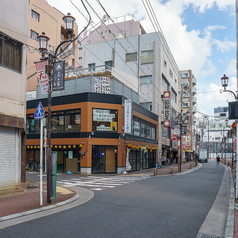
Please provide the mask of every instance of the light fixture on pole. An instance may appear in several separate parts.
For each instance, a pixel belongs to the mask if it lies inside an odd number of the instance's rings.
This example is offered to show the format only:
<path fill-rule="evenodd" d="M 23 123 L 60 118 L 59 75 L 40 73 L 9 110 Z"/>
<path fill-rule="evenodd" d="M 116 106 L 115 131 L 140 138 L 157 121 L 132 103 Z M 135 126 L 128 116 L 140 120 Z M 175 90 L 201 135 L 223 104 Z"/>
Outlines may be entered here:
<path fill-rule="evenodd" d="M 45 60 L 49 60 L 49 64 L 45 66 L 45 73 L 49 75 L 48 90 L 48 115 L 47 136 L 48 141 L 47 156 L 47 203 L 51 203 L 52 191 L 52 185 L 51 176 L 52 172 L 51 163 L 51 101 L 52 83 L 52 79 L 54 71 L 53 70 L 53 64 L 58 63 L 57 60 L 57 54 L 58 50 L 63 44 L 68 42 L 72 42 L 72 36 L 74 32 L 74 26 L 75 18 L 70 15 L 72 14 L 68 13 L 67 15 L 63 17 L 63 19 L 65 26 L 65 31 L 68 38 L 68 40 L 63 41 L 57 46 L 54 55 L 47 51 L 48 47 L 48 43 L 50 39 L 48 36 L 47 37 L 43 31 L 41 36 L 40 34 L 37 38 L 39 45 L 39 50 L 42 56 L 41 61 Z M 56 90 L 61 90 L 62 88 L 60 89 L 53 89 Z M 49 55 L 46 58 L 45 55 Z"/>
<path fill-rule="evenodd" d="M 238 100 L 238 95 L 236 95 L 233 91 L 229 90 L 226 90 L 226 88 L 228 85 L 228 79 L 229 79 L 224 73 L 224 75 L 221 79 L 222 86 L 224 87 L 224 91 L 222 92 L 228 92 L 232 93 L 236 100 L 237 102 Z M 236 198 L 238 198 L 238 165 L 237 167 L 238 163 L 238 151 L 236 148 Z M 238 134 L 237 125 L 238 127 L 237 119 L 236 120 L 236 138 L 238 142 Z"/>

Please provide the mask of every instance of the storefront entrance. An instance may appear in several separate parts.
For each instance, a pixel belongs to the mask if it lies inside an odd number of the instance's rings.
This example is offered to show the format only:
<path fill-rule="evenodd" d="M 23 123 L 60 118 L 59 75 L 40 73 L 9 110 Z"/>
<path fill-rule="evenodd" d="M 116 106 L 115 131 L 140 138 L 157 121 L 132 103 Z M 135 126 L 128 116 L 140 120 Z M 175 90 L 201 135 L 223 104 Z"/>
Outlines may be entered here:
<path fill-rule="evenodd" d="M 116 173 L 117 171 L 117 146 L 98 146 L 94 145 L 96 146 L 92 146 L 92 174 L 105 173 Z"/>

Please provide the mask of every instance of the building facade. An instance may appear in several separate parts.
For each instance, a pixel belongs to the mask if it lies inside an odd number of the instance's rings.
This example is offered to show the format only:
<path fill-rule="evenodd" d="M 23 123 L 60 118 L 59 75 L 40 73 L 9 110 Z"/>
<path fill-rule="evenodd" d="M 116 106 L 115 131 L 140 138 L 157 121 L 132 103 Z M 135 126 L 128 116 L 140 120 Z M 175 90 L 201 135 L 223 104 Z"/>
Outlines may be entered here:
<path fill-rule="evenodd" d="M 59 172 L 68 172 L 86 174 L 111 173 L 116 173 L 120 174 L 125 171 L 135 171 L 154 167 L 158 161 L 157 153 L 158 147 L 158 134 L 156 133 L 158 126 L 158 117 L 153 113 L 145 109 L 136 103 L 132 103 L 131 126 L 131 133 L 122 133 L 125 126 L 124 114 L 125 116 L 125 98 L 121 96 L 108 94 L 86 92 L 62 96 L 57 96 L 52 98 L 51 138 L 52 150 L 57 152 L 57 156 L 58 160 L 57 164 Z M 40 121 L 34 119 L 34 113 L 40 100 L 46 112 L 46 122 L 47 120 L 47 99 L 40 99 L 27 101 L 27 154 L 26 158 L 29 169 L 34 163 L 34 168 L 39 169 L 40 147 L 39 133 Z"/>
<path fill-rule="evenodd" d="M 40 61 L 41 56 L 38 51 L 38 47 L 37 36 L 42 34 L 43 31 L 50 39 L 49 43 L 50 45 L 49 51 L 54 54 L 56 47 L 63 41 L 67 39 L 62 18 L 63 18 L 64 14 L 55 8 L 49 5 L 46 0 L 40 0 L 42 1 L 34 0 L 30 0 L 29 19 L 29 29 L 28 33 L 29 37 L 29 49 L 28 53 L 27 74 L 28 79 L 27 82 L 27 96 L 29 100 L 36 98 L 36 88 L 38 84 L 35 63 L 36 62 Z M 76 41 L 66 49 L 65 48 L 67 44 L 63 45 L 60 50 L 66 50 L 61 54 L 59 56 L 62 60 L 66 60 L 66 67 L 76 67 L 77 51 L 76 46 Z M 75 24 L 74 29 L 74 33 L 73 37 L 77 36 L 78 32 L 77 24 Z"/>
<path fill-rule="evenodd" d="M 104 65 L 113 70 L 117 73 L 118 77 L 124 73 L 137 79 L 138 83 L 138 87 L 139 101 L 140 105 L 158 115 L 158 121 L 159 125 L 158 129 L 159 139 L 158 137 L 159 158 L 164 161 L 168 160 L 173 161 L 171 154 L 175 157 L 177 153 L 177 144 L 171 142 L 171 130 L 174 124 L 170 127 L 165 127 L 162 123 L 164 119 L 163 110 L 163 100 L 162 96 L 165 91 L 171 91 L 171 121 L 175 121 L 176 114 L 178 110 L 178 88 L 181 81 L 178 67 L 169 48 L 164 38 L 160 32 L 146 33 L 139 21 L 132 19 L 130 20 L 118 21 L 114 24 L 106 24 L 98 28 L 92 33 L 81 38 L 78 55 L 79 55 L 78 65 L 79 64 L 79 69 L 88 69 L 92 72 L 97 66 Z M 127 85 L 131 83 L 125 76 L 123 81 L 127 81 Z"/>
<path fill-rule="evenodd" d="M 29 26 L 28 22 L 29 2 L 28 0 L 13 0 L 10 5 L 6 0 L 1 3 L 0 26 L 0 77 L 2 84 L 0 90 L 0 143 L 1 147 L 0 152 L 0 190 L 17 189 L 21 182 L 25 182 L 25 145 L 26 103 L 26 70 L 27 56 L 28 32 Z"/>

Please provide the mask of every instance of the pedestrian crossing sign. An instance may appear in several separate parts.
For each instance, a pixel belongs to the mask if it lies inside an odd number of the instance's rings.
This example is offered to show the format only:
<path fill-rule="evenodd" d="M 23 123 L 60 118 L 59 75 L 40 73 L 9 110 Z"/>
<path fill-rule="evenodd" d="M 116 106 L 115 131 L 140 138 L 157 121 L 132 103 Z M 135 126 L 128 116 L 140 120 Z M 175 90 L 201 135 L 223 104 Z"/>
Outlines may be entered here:
<path fill-rule="evenodd" d="M 34 115 L 34 119 L 42 119 L 43 118 L 45 113 L 42 105 L 41 102 L 39 102 L 35 112 Z"/>

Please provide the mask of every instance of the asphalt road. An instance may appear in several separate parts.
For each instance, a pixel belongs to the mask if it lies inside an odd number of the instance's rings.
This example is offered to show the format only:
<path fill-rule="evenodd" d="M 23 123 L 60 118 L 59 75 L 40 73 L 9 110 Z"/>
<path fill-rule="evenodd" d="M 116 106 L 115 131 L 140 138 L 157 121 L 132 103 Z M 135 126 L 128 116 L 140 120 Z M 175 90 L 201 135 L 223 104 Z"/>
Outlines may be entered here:
<path fill-rule="evenodd" d="M 214 160 L 207 163 L 203 163 L 203 167 L 191 173 L 182 175 L 162 176 L 151 177 L 147 179 L 143 179 L 106 189 L 102 191 L 94 191 L 95 195 L 90 201 L 72 209 L 6 228 L 0 231 L 0 236 L 5 238 L 26 237 L 81 237 L 85 238 L 92 237 L 103 238 L 112 237 L 116 238 L 133 237 L 190 238 L 195 238 L 207 215 L 217 195 L 224 173 L 224 167 L 216 164 Z M 59 176 L 57 180 L 64 179 L 64 176 Z"/>

